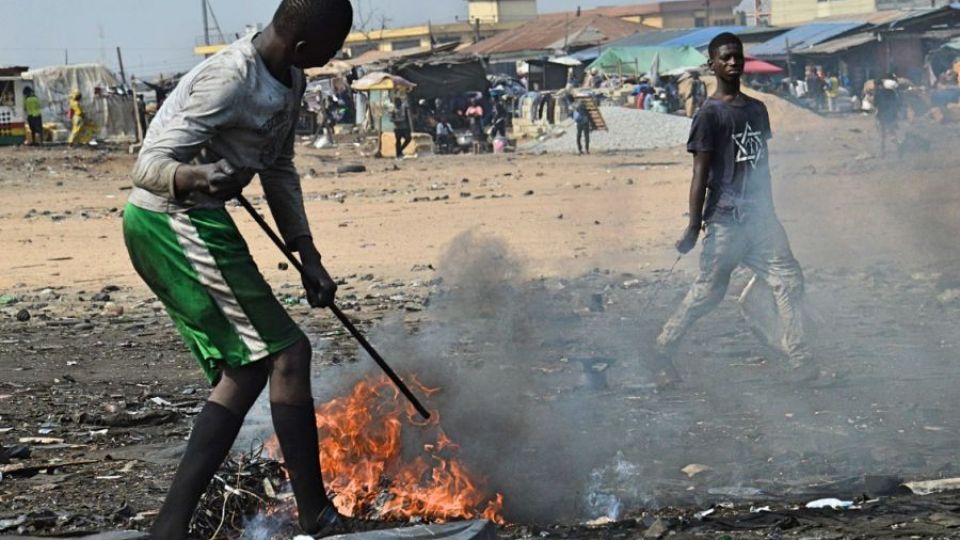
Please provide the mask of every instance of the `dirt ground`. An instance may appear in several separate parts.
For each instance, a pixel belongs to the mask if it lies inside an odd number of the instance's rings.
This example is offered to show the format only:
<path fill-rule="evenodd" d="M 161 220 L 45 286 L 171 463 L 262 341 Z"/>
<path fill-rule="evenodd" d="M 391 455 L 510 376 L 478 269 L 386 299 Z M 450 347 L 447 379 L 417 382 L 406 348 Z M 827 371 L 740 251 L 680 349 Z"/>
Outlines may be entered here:
<path fill-rule="evenodd" d="M 547 373 L 524 404 L 533 410 L 554 407 L 580 376 L 576 365 L 547 362 L 573 349 L 617 355 L 609 390 L 585 398 L 591 413 L 570 421 L 624 434 L 619 442 L 650 485 L 623 496 L 629 521 L 602 529 L 557 528 L 544 523 L 575 523 L 582 516 L 571 493 L 537 498 L 518 494 L 523 506 L 504 509 L 509 521 L 528 524 L 503 530 L 504 537 L 637 538 L 656 525 L 690 537 L 946 537 L 956 535 L 960 514 L 952 496 L 890 499 L 858 514 L 803 513 L 791 505 L 830 490 L 842 497 L 863 495 L 837 483 L 866 475 L 930 478 L 960 476 L 956 455 L 960 422 L 954 412 L 960 398 L 955 382 L 960 312 L 960 203 L 958 127 L 921 124 L 910 126 L 903 155 L 880 158 L 872 119 L 857 116 L 825 120 L 771 108 L 778 131 L 771 147 L 778 210 L 808 278 L 818 357 L 851 373 L 843 387 L 805 393 L 776 384 L 772 356 L 753 340 L 730 300 L 693 332 L 677 363 L 688 381 L 680 392 L 664 396 L 643 390 L 648 375 L 635 358 L 648 354 L 651 341 L 696 272 L 696 256 L 686 257 L 670 277 L 665 272 L 677 257 L 671 247 L 683 228 L 691 161 L 682 149 L 578 157 L 573 155 L 436 156 L 397 162 L 359 158 L 346 143 L 337 150 L 300 149 L 298 157 L 310 219 L 329 271 L 341 278 L 343 306 L 373 332 L 383 319 L 401 315 L 413 326 L 430 318 L 423 308 L 444 286 L 435 279 L 451 241 L 466 231 L 503 240 L 520 258 L 526 283 L 569 284 L 603 294 L 605 319 L 582 314 L 554 327 L 537 345 L 544 355 L 520 367 L 492 357 L 506 368 Z M 148 528 L 207 389 L 161 308 L 128 264 L 120 227 L 134 157 L 118 149 L 0 148 L 0 445 L 8 448 L 24 441 L 33 454 L 7 466 L 0 482 L 0 534 L 77 534 L 115 528 Z M 320 370 L 357 361 L 355 348 L 333 322 L 299 305 L 297 278 L 241 208 L 231 210 L 267 278 L 311 336 L 328 344 L 315 361 Z M 633 351 L 560 339 L 591 325 L 611 326 L 637 336 Z M 689 478 L 674 465 L 698 459 L 720 438 L 731 442 L 714 448 L 709 473 Z M 756 497 L 724 488 L 757 486 L 777 514 L 749 514 Z M 613 457 L 604 449 L 572 464 L 584 478 Z M 735 504 L 710 519 L 698 521 L 692 513 L 732 499 Z M 362 163 L 367 173 L 336 175 L 335 169 L 345 163 Z M 544 300 L 571 312 L 579 297 Z M 249 198 L 266 211 L 259 187 L 253 186 Z M 533 476 L 556 474 L 546 465 Z M 453 437 L 467 446 L 470 432 Z M 491 473 L 494 486 L 508 473 Z"/>

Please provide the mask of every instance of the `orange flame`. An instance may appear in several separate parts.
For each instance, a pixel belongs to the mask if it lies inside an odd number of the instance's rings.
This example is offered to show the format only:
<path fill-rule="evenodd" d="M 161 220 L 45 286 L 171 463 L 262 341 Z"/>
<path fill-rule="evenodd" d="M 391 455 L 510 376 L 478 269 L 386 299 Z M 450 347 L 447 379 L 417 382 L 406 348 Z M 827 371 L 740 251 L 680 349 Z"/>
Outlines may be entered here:
<path fill-rule="evenodd" d="M 429 422 L 421 422 L 412 406 L 400 400 L 400 395 L 387 378 L 360 381 L 348 396 L 333 400 L 316 408 L 316 421 L 320 436 L 320 452 L 325 484 L 328 491 L 335 494 L 334 501 L 342 515 L 404 521 L 417 518 L 432 522 L 442 522 L 457 519 L 487 519 L 502 525 L 503 495 L 488 497 L 465 465 L 453 455 L 461 448 L 439 428 L 439 415 L 434 411 Z M 423 455 L 407 460 L 402 454 L 401 436 L 405 424 L 421 428 L 436 428 L 436 442 L 423 445 Z M 409 382 L 421 395 L 434 396 L 440 389 L 427 387 L 412 377 Z M 274 436 L 266 445 L 267 453 L 279 458 L 279 446 Z"/>

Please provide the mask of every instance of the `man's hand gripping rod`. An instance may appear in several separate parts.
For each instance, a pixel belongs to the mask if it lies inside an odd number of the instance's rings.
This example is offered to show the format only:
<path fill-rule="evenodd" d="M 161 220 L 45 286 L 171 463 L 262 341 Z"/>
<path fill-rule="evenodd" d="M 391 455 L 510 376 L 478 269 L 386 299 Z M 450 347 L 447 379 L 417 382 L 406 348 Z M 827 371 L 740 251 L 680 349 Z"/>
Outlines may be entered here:
<path fill-rule="evenodd" d="M 430 412 L 422 405 L 412 392 L 344 313 L 333 303 L 329 308 L 345 327 L 367 352 L 424 419 L 428 421 L 431 417 Z M 304 270 L 302 264 L 293 254 L 283 241 L 243 195 L 239 195 L 238 200 L 282 252 L 294 267 L 302 274 Z"/>

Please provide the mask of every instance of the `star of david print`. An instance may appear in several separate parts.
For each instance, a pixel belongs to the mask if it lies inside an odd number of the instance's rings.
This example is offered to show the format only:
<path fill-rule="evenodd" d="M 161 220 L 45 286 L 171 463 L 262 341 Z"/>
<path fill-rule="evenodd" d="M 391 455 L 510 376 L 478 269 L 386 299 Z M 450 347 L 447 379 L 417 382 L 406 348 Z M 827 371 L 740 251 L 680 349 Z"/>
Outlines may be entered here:
<path fill-rule="evenodd" d="M 742 132 L 732 135 L 736 146 L 736 162 L 741 163 L 745 162 L 750 163 L 752 168 L 756 168 L 758 164 L 763 157 L 765 151 L 765 147 L 762 137 L 762 133 L 753 129 L 749 121 Z"/>

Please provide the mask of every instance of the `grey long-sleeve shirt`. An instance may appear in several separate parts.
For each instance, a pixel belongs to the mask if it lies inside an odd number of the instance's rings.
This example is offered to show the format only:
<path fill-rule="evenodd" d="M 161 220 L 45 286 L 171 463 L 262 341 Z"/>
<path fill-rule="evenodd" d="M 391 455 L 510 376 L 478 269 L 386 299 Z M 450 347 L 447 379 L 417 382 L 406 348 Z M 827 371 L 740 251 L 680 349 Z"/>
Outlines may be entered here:
<path fill-rule="evenodd" d="M 200 64 L 184 77 L 162 106 L 150 126 L 133 173 L 134 188 L 129 203 L 144 209 L 169 213 L 184 212 L 196 208 L 219 208 L 225 203 L 199 193 L 191 194 L 186 201 L 177 201 L 174 195 L 174 176 L 179 165 L 193 163 L 212 163 L 225 158 L 241 175 L 246 187 L 258 173 L 275 221 L 287 244 L 310 234 L 298 172 L 293 164 L 295 133 L 305 86 L 303 71 L 292 67 L 292 88 L 284 85 L 271 75 L 253 45 L 251 36 L 238 41 Z"/>

